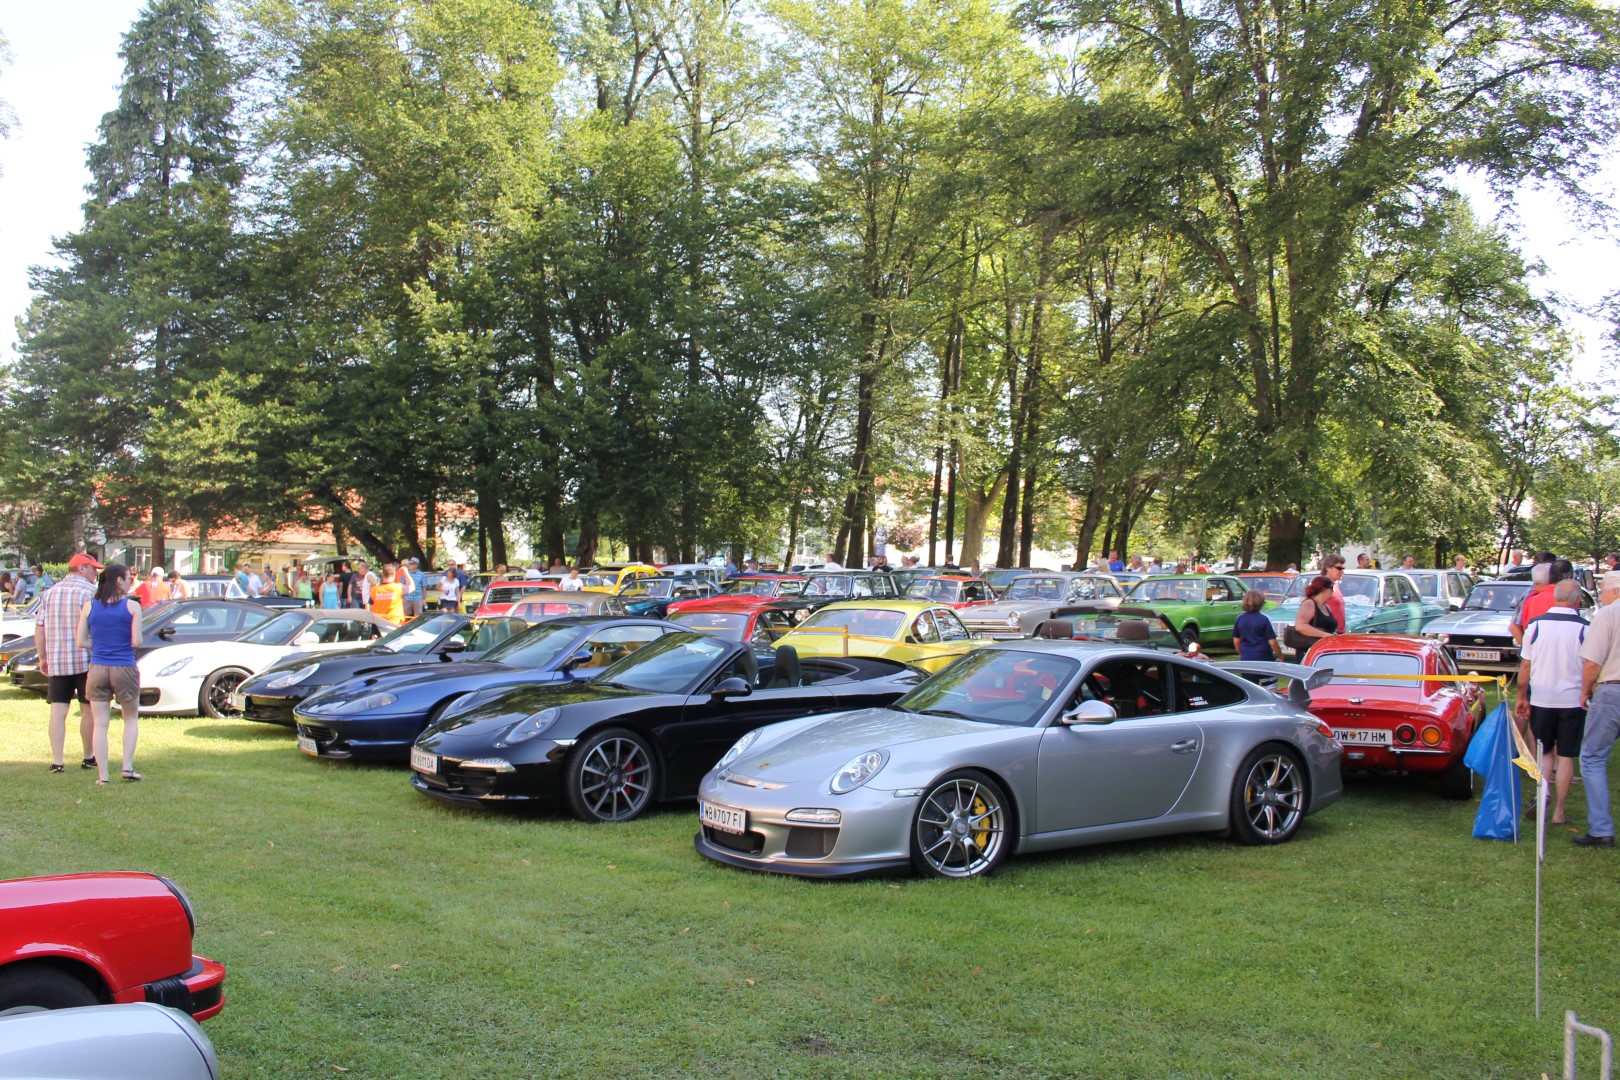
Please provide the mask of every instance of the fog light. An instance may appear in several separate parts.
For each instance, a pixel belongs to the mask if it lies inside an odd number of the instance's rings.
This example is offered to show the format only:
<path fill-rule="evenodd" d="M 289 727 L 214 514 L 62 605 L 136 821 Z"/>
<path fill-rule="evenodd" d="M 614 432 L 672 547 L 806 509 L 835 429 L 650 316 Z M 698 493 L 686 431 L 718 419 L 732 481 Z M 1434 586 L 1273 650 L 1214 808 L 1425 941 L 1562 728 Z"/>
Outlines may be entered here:
<path fill-rule="evenodd" d="M 1425 745 L 1431 747 L 1438 746 L 1442 740 L 1442 733 L 1438 728 L 1431 726 L 1426 726 L 1422 732 L 1422 740 Z"/>
<path fill-rule="evenodd" d="M 515 771 L 514 766 L 505 760 L 498 758 L 481 758 L 461 761 L 460 767 L 465 768 L 490 770 L 499 773 L 510 773 Z"/>
<path fill-rule="evenodd" d="M 1417 731 L 1411 724 L 1401 724 L 1394 732 L 1395 738 L 1398 742 L 1409 743 L 1413 742 L 1417 737 Z"/>
<path fill-rule="evenodd" d="M 800 808 L 789 811 L 785 816 L 786 820 L 797 823 L 824 825 L 839 825 L 841 821 L 841 812 L 835 809 L 819 808 Z"/>

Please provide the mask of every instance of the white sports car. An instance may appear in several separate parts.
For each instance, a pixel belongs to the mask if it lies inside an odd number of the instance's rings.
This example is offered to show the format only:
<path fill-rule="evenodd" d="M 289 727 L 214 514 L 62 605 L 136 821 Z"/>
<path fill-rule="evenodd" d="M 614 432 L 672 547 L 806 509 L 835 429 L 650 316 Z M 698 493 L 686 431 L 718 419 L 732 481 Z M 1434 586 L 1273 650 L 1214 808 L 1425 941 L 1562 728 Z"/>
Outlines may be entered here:
<path fill-rule="evenodd" d="M 231 640 L 164 646 L 146 653 L 138 662 L 141 679 L 140 711 L 164 714 L 222 717 L 236 713 L 230 697 L 238 685 L 252 675 L 294 654 L 330 651 L 367 644 L 393 628 L 393 624 L 365 610 L 304 608 L 287 610 Z"/>

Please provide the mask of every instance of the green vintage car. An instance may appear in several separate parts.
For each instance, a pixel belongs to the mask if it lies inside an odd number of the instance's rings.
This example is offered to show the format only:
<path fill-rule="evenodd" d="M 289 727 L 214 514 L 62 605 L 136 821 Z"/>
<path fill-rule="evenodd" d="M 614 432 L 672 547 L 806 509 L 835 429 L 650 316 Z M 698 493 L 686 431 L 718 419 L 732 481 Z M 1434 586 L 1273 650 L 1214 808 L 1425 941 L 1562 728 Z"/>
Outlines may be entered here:
<path fill-rule="evenodd" d="M 1125 605 L 1150 608 L 1162 614 L 1173 624 L 1187 643 L 1198 642 L 1202 645 L 1230 647 L 1235 621 L 1242 612 L 1242 600 L 1247 588 L 1241 580 L 1227 575 L 1207 574 L 1147 577 L 1130 588 L 1124 601 Z"/>

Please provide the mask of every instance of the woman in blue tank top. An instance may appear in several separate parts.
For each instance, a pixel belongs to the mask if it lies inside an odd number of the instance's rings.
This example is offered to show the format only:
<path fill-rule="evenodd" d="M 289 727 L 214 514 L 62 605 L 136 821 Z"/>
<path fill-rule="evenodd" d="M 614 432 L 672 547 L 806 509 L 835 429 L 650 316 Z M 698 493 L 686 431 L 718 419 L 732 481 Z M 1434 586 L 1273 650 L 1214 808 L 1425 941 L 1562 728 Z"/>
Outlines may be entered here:
<path fill-rule="evenodd" d="M 118 699 L 123 721 L 123 780 L 137 781 L 143 778 L 134 768 L 133 759 L 138 737 L 138 709 L 140 680 L 134 651 L 142 646 L 141 606 L 126 596 L 131 581 L 128 568 L 118 563 L 106 566 L 101 573 L 95 598 L 83 604 L 77 634 L 77 644 L 91 652 L 85 690 L 91 704 L 94 726 L 93 742 L 99 774 L 96 784 L 102 787 L 109 783 L 108 734 L 111 701 Z"/>

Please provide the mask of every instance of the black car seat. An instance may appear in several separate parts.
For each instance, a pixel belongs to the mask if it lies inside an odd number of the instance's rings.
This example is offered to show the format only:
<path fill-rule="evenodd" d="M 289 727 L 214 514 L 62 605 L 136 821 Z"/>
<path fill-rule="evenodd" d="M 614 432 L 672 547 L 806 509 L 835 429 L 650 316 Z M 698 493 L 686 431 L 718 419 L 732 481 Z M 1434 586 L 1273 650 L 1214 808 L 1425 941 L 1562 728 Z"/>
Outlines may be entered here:
<path fill-rule="evenodd" d="M 771 679 L 766 689 L 774 689 L 796 687 L 802 684 L 802 671 L 800 661 L 795 647 L 784 645 L 776 649 L 776 657 Z"/>
<path fill-rule="evenodd" d="M 758 687 L 759 666 L 751 646 L 746 646 L 733 662 L 727 677 L 735 677 L 742 678 L 752 688 Z"/>

